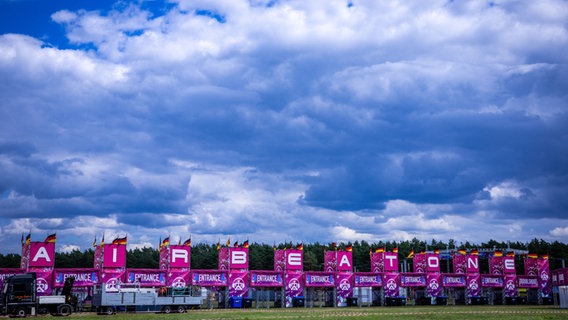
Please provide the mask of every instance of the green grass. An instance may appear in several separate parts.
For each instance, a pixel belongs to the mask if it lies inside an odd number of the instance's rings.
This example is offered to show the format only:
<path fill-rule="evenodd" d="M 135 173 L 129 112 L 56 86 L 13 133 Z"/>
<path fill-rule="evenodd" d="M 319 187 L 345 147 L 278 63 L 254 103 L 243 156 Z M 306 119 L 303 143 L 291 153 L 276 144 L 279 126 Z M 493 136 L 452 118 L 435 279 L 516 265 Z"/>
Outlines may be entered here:
<path fill-rule="evenodd" d="M 158 320 L 203 319 L 339 319 L 395 319 L 399 320 L 412 319 L 461 319 L 482 320 L 486 319 L 497 320 L 521 320 L 532 319 L 553 320 L 568 319 L 568 309 L 562 309 L 552 306 L 426 306 L 409 306 L 405 307 L 375 307 L 323 308 L 250 309 L 234 309 L 190 310 L 185 314 L 120 313 L 110 316 L 101 316 L 90 313 L 75 314 L 65 319 L 78 319 L 85 320 L 96 319 L 100 320 L 153 319 Z"/>

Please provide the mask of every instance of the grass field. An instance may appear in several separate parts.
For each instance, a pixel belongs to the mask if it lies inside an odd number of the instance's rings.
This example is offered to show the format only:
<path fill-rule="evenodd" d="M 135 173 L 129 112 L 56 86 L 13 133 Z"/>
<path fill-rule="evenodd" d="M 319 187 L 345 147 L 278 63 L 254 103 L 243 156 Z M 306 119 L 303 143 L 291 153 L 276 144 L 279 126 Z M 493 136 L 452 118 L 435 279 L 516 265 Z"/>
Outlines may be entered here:
<path fill-rule="evenodd" d="M 343 308 L 298 308 L 276 309 L 224 309 L 202 310 L 191 310 L 184 314 L 120 313 L 110 316 L 104 316 L 87 313 L 74 314 L 66 319 L 76 319 L 87 320 L 94 319 L 103 320 L 144 319 L 167 320 L 190 319 L 398 319 L 402 320 L 409 319 L 461 319 L 482 320 L 486 319 L 497 320 L 545 319 L 552 320 L 568 319 L 568 309 L 562 309 L 552 306 L 431 306 L 423 307 L 408 306 L 406 307 L 370 307 L 359 308 L 355 307 Z"/>

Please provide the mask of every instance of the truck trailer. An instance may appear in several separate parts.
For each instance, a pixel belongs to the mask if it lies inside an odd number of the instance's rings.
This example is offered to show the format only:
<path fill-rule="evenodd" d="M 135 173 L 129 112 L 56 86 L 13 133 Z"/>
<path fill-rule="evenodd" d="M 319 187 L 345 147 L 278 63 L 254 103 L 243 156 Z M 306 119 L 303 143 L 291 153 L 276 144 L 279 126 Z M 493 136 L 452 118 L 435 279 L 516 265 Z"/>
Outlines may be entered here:
<path fill-rule="evenodd" d="M 37 290 L 36 273 L 29 273 L 27 274 L 21 274 L 12 276 L 6 279 L 1 296 L 2 305 L 0 310 L 0 314 L 4 315 L 8 315 L 12 317 L 25 317 L 28 315 L 49 314 L 60 316 L 68 316 L 73 312 L 73 308 L 70 303 L 71 295 L 59 295 L 37 296 Z M 66 281 L 63 292 L 71 292 L 71 288 L 73 284 L 74 279 L 70 278 Z"/>
<path fill-rule="evenodd" d="M 92 298 L 92 304 L 96 309 L 97 313 L 109 315 L 114 314 L 118 311 L 141 312 L 184 313 L 188 309 L 197 308 L 201 306 L 202 298 L 199 291 L 192 292 L 191 288 L 176 289 L 171 287 L 155 288 L 143 288 L 136 284 L 119 284 L 114 287 L 110 288 L 103 284 L 95 286 Z"/>

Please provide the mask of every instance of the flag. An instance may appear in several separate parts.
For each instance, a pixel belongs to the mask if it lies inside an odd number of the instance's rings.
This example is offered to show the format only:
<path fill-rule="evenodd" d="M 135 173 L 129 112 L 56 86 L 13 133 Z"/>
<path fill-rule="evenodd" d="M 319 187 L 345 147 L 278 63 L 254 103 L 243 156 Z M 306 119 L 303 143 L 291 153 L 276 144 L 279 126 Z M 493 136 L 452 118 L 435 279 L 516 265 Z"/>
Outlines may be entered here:
<path fill-rule="evenodd" d="M 458 248 L 457 253 L 461 255 L 465 255 L 467 251 L 465 250 L 467 249 L 459 249 Z"/>
<path fill-rule="evenodd" d="M 230 237 L 229 237 L 226 243 L 226 246 L 229 247 L 230 247 L 231 244 Z"/>
<path fill-rule="evenodd" d="M 476 249 L 472 249 L 470 252 L 471 255 L 479 255 L 479 251 Z"/>
<path fill-rule="evenodd" d="M 528 256 L 528 258 L 535 259 L 537 259 L 538 258 L 538 254 L 534 253 L 529 253 Z"/>
<path fill-rule="evenodd" d="M 353 246 L 352 245 L 348 245 L 347 247 L 346 245 L 346 251 L 351 252 L 352 252 L 353 248 Z"/>
<path fill-rule="evenodd" d="M 221 247 L 220 238 L 219 240 L 216 247 L 217 251 L 219 251 Z"/>
<path fill-rule="evenodd" d="M 273 250 L 276 251 L 277 249 L 276 243 L 274 242 L 273 246 Z"/>
<path fill-rule="evenodd" d="M 239 246 L 239 245 L 238 241 L 235 241 L 233 245 L 233 247 L 238 248 Z"/>
<path fill-rule="evenodd" d="M 191 237 L 186 240 L 185 241 L 183 245 L 186 246 L 191 247 Z"/>
<path fill-rule="evenodd" d="M 93 247 L 97 247 L 97 245 L 96 236 L 95 236 L 93 244 Z"/>
<path fill-rule="evenodd" d="M 248 250 L 249 246 L 249 242 L 247 239 L 242 245 L 243 248 L 247 248 Z"/>
<path fill-rule="evenodd" d="M 303 250 L 303 244 L 301 243 L 300 242 L 297 246 L 297 250 Z"/>
<path fill-rule="evenodd" d="M 105 243 L 104 238 L 104 233 L 101 241 L 100 246 L 101 247 L 105 246 L 104 245 L 104 241 Z"/>
<path fill-rule="evenodd" d="M 392 251 L 394 253 L 398 253 L 398 247 L 394 247 Z"/>
<path fill-rule="evenodd" d="M 384 247 L 380 247 L 376 249 L 375 252 L 378 253 L 383 253 L 385 251 Z"/>
<path fill-rule="evenodd" d="M 160 248 L 164 247 L 169 246 L 170 242 L 170 238 L 169 236 L 165 238 L 164 239 L 161 244 L 160 247 Z"/>
<path fill-rule="evenodd" d="M 494 251 L 494 257 L 501 257 L 503 256 L 503 252 L 499 250 L 495 250 L 497 251 Z"/>
<path fill-rule="evenodd" d="M 126 245 L 127 241 L 127 237 L 122 237 L 124 238 L 115 238 L 112 242 L 113 245 Z"/>
<path fill-rule="evenodd" d="M 44 242 L 49 243 L 55 243 L 56 241 L 56 234 L 54 233 L 49 235 L 48 235 L 44 241 Z"/>
<path fill-rule="evenodd" d="M 409 258 L 413 258 L 414 254 L 415 254 L 414 249 L 411 249 L 411 250 L 408 256 L 406 257 Z"/>
<path fill-rule="evenodd" d="M 31 232 L 26 236 L 25 243 L 27 245 L 29 245 L 31 241 Z"/>
<path fill-rule="evenodd" d="M 514 257 L 515 255 L 514 251 L 510 251 L 508 252 L 507 252 L 506 256 L 509 257 Z"/>
<path fill-rule="evenodd" d="M 547 260 L 549 259 L 549 255 L 547 254 L 543 254 L 541 257 L 542 259 Z"/>
<path fill-rule="evenodd" d="M 440 250 L 439 249 L 435 249 L 434 252 L 434 253 L 439 255 L 440 254 Z"/>
<path fill-rule="evenodd" d="M 332 246 L 336 251 L 337 249 L 337 244 L 338 243 L 334 242 L 333 241 Z"/>

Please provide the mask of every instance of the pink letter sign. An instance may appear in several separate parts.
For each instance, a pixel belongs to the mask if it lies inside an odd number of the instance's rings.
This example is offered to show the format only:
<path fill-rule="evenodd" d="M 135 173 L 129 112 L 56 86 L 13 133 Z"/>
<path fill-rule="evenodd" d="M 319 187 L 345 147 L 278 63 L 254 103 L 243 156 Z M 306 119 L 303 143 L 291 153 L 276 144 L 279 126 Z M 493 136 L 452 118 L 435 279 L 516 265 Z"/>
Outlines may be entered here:
<path fill-rule="evenodd" d="M 398 253 L 389 252 L 385 252 L 384 255 L 384 270 L 385 272 L 389 272 L 393 271 L 398 272 Z"/>
<path fill-rule="evenodd" d="M 440 258 L 438 254 L 427 253 L 426 256 L 427 267 L 427 271 L 430 273 L 439 273 L 440 271 Z"/>
<path fill-rule="evenodd" d="M 126 263 L 126 245 L 122 245 L 104 244 L 103 263 L 104 268 L 121 268 L 125 267 Z"/>
<path fill-rule="evenodd" d="M 337 254 L 337 271 L 352 271 L 353 267 L 352 258 L 352 252 L 348 251 L 338 251 Z"/>
<path fill-rule="evenodd" d="M 55 247 L 55 243 L 35 242 L 30 242 L 30 252 L 29 267 L 54 267 Z"/>
<path fill-rule="evenodd" d="M 285 251 L 286 259 L 286 270 L 303 270 L 303 251 L 294 249 L 290 249 L 292 250 L 287 250 Z"/>
<path fill-rule="evenodd" d="M 233 269 L 248 269 L 248 249 L 246 248 L 231 248 L 230 251 L 230 268 Z"/>
<path fill-rule="evenodd" d="M 187 246 L 177 245 L 170 245 L 170 267 L 175 268 L 190 268 L 190 257 L 191 247 Z"/>
<path fill-rule="evenodd" d="M 473 255 L 469 254 L 468 256 L 467 254 L 467 272 L 470 273 L 479 273 L 479 256 L 477 255 Z"/>

